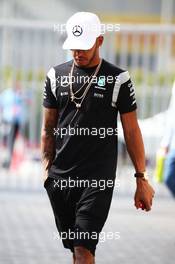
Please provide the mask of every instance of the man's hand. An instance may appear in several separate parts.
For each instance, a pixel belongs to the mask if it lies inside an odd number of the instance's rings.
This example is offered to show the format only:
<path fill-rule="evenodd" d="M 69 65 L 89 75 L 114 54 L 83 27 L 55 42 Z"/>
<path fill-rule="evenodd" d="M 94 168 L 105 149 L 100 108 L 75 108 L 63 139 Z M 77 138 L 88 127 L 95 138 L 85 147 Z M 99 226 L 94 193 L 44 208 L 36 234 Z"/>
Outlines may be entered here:
<path fill-rule="evenodd" d="M 141 178 L 137 178 L 136 180 L 137 182 L 137 186 L 134 199 L 135 201 L 135 205 L 137 209 L 140 208 L 143 210 L 150 211 L 151 209 L 152 204 L 152 200 L 154 196 L 155 192 L 151 185 L 150 185 L 148 181 Z"/>
<path fill-rule="evenodd" d="M 52 163 L 51 160 L 45 159 L 43 157 L 43 174 L 42 172 L 43 178 L 44 183 L 45 181 L 48 177 L 48 171 Z"/>

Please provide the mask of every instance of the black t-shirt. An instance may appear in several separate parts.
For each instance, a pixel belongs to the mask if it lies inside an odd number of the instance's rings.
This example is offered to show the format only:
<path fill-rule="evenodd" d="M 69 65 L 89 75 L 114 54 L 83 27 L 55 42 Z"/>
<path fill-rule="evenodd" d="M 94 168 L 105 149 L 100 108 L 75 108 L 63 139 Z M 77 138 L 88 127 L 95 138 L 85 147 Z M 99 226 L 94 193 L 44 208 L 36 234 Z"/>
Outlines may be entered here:
<path fill-rule="evenodd" d="M 121 114 L 133 111 L 137 108 L 136 103 L 134 87 L 130 79 L 129 73 L 102 59 L 102 64 L 96 78 L 94 78 L 80 109 L 77 111 L 75 103 L 71 101 L 70 94 L 70 86 L 68 80 L 70 81 L 70 72 L 73 60 L 67 62 L 63 64 L 54 67 L 50 69 L 47 75 L 45 85 L 43 97 L 43 106 L 47 108 L 57 108 L 59 112 L 58 124 L 54 131 L 56 139 L 56 152 L 55 157 L 49 171 L 49 176 L 55 178 L 66 178 L 70 177 L 87 178 L 98 178 L 115 179 L 117 160 L 117 115 L 119 111 Z M 83 93 L 87 85 L 81 88 L 83 82 L 89 80 L 85 77 L 91 76 L 97 67 L 86 68 L 82 68 L 75 65 L 73 73 L 73 93 L 77 92 L 75 96 L 80 97 Z"/>

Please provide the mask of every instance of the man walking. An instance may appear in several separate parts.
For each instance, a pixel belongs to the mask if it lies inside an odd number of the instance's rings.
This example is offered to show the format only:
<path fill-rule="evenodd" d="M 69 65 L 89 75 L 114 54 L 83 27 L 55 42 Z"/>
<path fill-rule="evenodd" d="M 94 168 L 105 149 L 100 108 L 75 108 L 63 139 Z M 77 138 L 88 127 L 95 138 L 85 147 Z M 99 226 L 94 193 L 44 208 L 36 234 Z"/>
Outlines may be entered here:
<path fill-rule="evenodd" d="M 41 144 L 44 173 L 44 186 L 48 194 L 54 214 L 56 225 L 63 242 L 64 247 L 70 249 L 73 254 L 73 263 L 80 264 L 90 264 L 95 263 L 95 251 L 99 236 L 107 218 L 111 202 L 116 174 L 117 158 L 117 115 L 120 114 L 126 145 L 134 166 L 137 186 L 134 199 L 136 208 L 141 208 L 147 211 L 151 210 L 154 191 L 148 181 L 146 174 L 144 148 L 141 133 L 138 125 L 136 113 L 136 102 L 134 88 L 128 72 L 119 68 L 100 57 L 99 50 L 103 42 L 100 20 L 95 14 L 87 12 L 77 12 L 66 23 L 67 37 L 62 48 L 71 50 L 73 59 L 50 69 L 46 78 L 43 103 L 44 108 L 41 140 Z M 105 188 L 101 189 L 99 184 L 102 179 L 105 183 Z"/>

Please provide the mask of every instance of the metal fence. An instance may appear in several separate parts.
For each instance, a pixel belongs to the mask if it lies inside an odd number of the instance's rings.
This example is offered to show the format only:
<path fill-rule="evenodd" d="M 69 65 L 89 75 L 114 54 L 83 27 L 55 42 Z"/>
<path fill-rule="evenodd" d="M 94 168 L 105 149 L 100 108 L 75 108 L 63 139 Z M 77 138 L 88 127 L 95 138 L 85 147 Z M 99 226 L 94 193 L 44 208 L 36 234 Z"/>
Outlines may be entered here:
<path fill-rule="evenodd" d="M 119 32 L 115 34 L 109 34 L 106 43 L 104 51 L 105 56 L 116 64 L 125 69 L 129 69 L 132 78 L 135 84 L 137 100 L 139 107 L 138 112 L 141 119 L 150 117 L 165 110 L 169 103 L 169 99 L 175 74 L 175 26 L 171 25 L 152 25 L 122 25 Z"/>

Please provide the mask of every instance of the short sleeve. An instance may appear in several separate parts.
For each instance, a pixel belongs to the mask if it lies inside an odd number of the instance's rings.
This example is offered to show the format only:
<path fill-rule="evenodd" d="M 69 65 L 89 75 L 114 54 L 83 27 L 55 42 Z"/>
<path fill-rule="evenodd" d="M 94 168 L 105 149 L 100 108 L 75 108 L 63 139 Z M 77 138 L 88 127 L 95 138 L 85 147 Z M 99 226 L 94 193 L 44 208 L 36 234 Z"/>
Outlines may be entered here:
<path fill-rule="evenodd" d="M 133 84 L 131 80 L 128 72 L 125 72 L 123 73 L 124 78 L 121 78 L 120 83 L 120 87 L 119 91 L 116 106 L 117 104 L 117 108 L 120 113 L 121 114 L 128 113 L 126 112 L 131 112 L 137 109 L 136 99 L 135 94 L 135 89 Z M 125 73 L 127 74 L 124 75 L 124 73 Z"/>
<path fill-rule="evenodd" d="M 55 70 L 52 68 L 51 68 L 46 77 L 44 88 L 43 95 L 43 106 L 47 108 L 57 108 L 56 90 L 56 85 Z"/>

